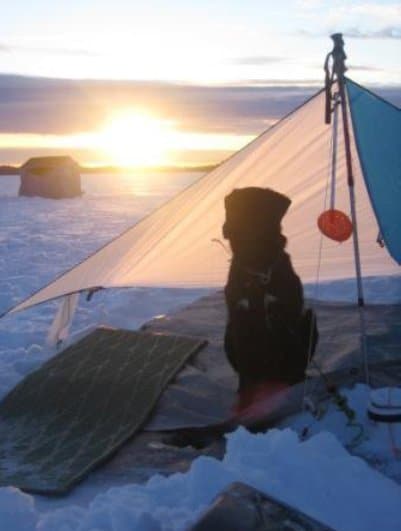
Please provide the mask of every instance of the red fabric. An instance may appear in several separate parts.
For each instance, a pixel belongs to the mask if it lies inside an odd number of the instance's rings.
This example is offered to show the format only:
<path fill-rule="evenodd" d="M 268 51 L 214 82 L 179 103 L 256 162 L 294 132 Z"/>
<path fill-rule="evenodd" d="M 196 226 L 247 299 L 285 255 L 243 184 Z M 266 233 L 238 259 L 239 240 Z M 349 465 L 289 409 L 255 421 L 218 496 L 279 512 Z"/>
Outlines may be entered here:
<path fill-rule="evenodd" d="M 233 410 L 233 415 L 236 417 L 254 417 L 256 418 L 265 414 L 272 408 L 274 408 L 275 402 L 273 399 L 279 393 L 289 388 L 288 383 L 277 381 L 268 381 L 245 389 L 240 392 L 238 401 Z"/>
<path fill-rule="evenodd" d="M 317 224 L 322 233 L 329 238 L 339 242 L 344 242 L 351 236 L 353 229 L 352 222 L 346 214 L 336 209 L 331 209 L 324 212 L 319 216 Z"/>

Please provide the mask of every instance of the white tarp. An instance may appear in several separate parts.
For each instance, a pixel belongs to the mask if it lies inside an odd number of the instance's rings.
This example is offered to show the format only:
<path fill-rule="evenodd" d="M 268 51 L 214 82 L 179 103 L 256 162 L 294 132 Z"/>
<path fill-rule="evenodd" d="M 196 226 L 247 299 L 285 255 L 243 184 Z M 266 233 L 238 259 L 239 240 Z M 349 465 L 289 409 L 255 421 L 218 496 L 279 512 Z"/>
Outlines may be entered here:
<path fill-rule="evenodd" d="M 230 259 L 213 239 L 222 239 L 221 228 L 225 218 L 224 197 L 234 189 L 249 186 L 269 187 L 289 196 L 293 202 L 283 222 L 283 232 L 288 238 L 288 248 L 296 270 L 304 282 L 316 280 L 321 235 L 317 227 L 317 218 L 325 208 L 326 186 L 330 171 L 331 151 L 331 126 L 324 123 L 325 96 L 323 90 L 306 103 L 200 180 L 84 261 L 14 308 L 12 312 L 70 293 L 95 287 L 159 286 L 176 287 L 224 286 Z M 352 145 L 359 232 L 363 275 L 399 274 L 399 267 L 376 242 L 378 228 L 365 188 L 353 139 Z M 325 238 L 322 246 L 320 275 L 322 279 L 346 278 L 355 275 L 352 239 L 340 245 Z M 339 124 L 336 207 L 349 213 L 349 206 L 342 128 Z"/>
<path fill-rule="evenodd" d="M 50 346 L 55 346 L 67 339 L 74 314 L 79 301 L 79 293 L 74 293 L 65 297 L 56 314 L 53 322 L 49 330 L 47 338 L 47 344 Z"/>

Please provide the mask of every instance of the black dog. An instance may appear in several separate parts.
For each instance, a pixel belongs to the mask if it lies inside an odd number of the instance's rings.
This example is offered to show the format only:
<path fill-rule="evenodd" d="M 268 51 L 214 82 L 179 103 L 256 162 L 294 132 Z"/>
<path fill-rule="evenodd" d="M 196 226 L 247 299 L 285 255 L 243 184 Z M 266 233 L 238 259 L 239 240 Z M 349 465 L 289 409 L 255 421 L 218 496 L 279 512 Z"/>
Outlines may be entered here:
<path fill-rule="evenodd" d="M 303 289 L 299 278 L 294 271 L 289 256 L 285 251 L 286 239 L 281 233 L 281 221 L 291 203 L 287 197 L 269 189 L 255 188 L 235 189 L 225 200 L 226 218 L 222 234 L 229 240 L 233 254 L 225 295 L 228 312 L 228 321 L 225 334 L 225 349 L 229 362 L 239 375 L 239 389 L 243 390 L 266 381 L 278 381 L 293 384 L 304 379 L 308 358 L 313 355 L 317 343 L 318 335 L 315 319 L 312 310 L 304 311 Z"/>

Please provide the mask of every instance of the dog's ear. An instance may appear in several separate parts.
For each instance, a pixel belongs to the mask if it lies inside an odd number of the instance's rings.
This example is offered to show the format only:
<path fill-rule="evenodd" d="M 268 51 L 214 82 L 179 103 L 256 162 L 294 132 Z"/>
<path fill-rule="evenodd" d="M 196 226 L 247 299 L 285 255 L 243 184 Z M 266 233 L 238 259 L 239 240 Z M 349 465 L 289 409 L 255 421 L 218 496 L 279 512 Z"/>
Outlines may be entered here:
<path fill-rule="evenodd" d="M 263 198 L 266 206 L 266 210 L 269 211 L 273 222 L 280 224 L 284 216 L 288 210 L 291 204 L 291 200 L 286 196 L 275 191 L 270 189 L 263 189 Z"/>

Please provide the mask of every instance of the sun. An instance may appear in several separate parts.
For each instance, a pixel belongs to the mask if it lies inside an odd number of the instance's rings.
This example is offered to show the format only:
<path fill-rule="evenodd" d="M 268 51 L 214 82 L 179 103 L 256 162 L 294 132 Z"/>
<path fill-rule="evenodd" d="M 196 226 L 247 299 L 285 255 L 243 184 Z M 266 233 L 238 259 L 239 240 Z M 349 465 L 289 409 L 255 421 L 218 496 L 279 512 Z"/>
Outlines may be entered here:
<path fill-rule="evenodd" d="M 136 110 L 127 110 L 112 116 L 98 135 L 99 146 L 112 163 L 121 166 L 140 166 L 144 167 L 161 165 L 167 163 L 168 147 L 168 141 L 172 128 L 171 122 L 161 120 Z"/>

